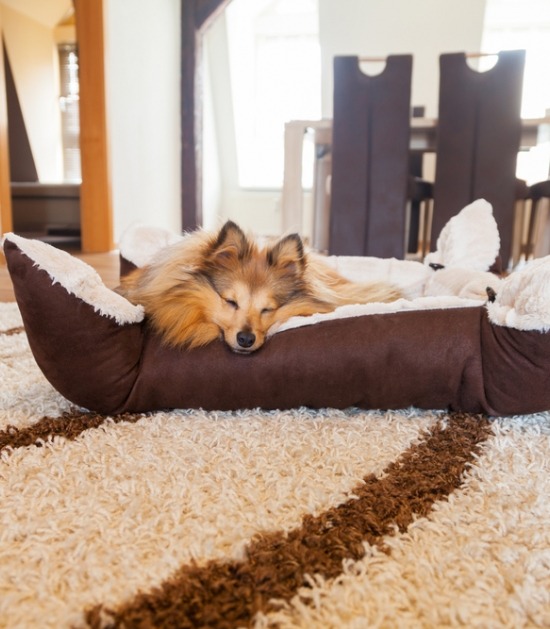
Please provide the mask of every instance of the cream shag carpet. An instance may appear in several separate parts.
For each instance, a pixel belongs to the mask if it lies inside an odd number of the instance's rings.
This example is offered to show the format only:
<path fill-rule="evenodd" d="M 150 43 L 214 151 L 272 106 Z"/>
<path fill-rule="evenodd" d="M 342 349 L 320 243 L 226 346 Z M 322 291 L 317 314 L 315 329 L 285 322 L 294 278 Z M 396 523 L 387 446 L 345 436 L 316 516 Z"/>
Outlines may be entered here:
<path fill-rule="evenodd" d="M 274 412 L 206 413 L 199 410 L 105 417 L 72 406 L 50 387 L 34 363 L 15 304 L 0 304 L 0 628 L 114 627 L 398 628 L 415 627 L 550 627 L 550 413 L 499 419 L 410 409 L 397 412 L 313 410 Z"/>

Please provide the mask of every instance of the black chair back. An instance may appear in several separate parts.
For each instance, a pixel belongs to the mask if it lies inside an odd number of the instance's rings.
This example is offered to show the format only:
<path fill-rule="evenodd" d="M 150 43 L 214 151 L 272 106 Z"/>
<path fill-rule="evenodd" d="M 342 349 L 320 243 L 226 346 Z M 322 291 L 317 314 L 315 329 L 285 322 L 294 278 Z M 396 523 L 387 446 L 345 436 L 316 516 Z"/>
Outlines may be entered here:
<path fill-rule="evenodd" d="M 383 72 L 375 76 L 366 75 L 360 68 L 358 56 L 334 57 L 334 93 L 331 200 L 329 239 L 329 253 L 337 255 L 351 255 L 405 258 L 406 212 L 409 166 L 410 111 L 412 55 L 388 56 Z"/>
<path fill-rule="evenodd" d="M 437 237 L 447 221 L 465 206 L 479 198 L 484 198 L 492 204 L 501 237 L 500 255 L 503 266 L 507 267 L 511 257 L 516 195 L 516 165 L 521 137 L 521 120 L 520 116 L 525 50 L 499 52 L 497 65 L 485 72 L 478 72 L 469 67 L 465 53 L 444 54 L 440 56 L 440 78 L 436 170 L 435 174 L 431 249 L 435 248 Z"/>

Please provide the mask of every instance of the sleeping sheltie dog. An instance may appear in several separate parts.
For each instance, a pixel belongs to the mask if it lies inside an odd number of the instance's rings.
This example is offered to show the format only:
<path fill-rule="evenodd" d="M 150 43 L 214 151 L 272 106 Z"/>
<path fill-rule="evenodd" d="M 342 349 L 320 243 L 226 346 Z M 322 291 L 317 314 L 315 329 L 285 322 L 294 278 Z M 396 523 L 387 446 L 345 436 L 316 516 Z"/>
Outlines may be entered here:
<path fill-rule="evenodd" d="M 122 279 L 118 291 L 133 303 L 142 305 L 151 324 L 163 337 L 165 342 L 174 346 L 196 347 L 207 344 L 221 337 L 235 353 L 249 354 L 264 345 L 268 329 L 294 316 L 329 312 L 344 304 L 393 301 L 402 296 L 397 289 L 384 283 L 359 284 L 346 280 L 324 263 L 322 256 L 306 252 L 301 238 L 296 234 L 288 235 L 271 244 L 263 245 L 246 235 L 235 223 L 228 221 L 218 232 L 198 231 L 188 234 L 179 242 L 163 249 L 150 264 L 135 270 Z"/>

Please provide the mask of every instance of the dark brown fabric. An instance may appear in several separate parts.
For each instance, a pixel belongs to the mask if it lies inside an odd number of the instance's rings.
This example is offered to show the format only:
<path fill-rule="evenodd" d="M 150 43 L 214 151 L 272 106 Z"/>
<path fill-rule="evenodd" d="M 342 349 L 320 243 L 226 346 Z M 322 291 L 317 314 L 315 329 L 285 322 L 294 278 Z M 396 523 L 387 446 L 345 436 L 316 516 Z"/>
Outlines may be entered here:
<path fill-rule="evenodd" d="M 124 256 L 120 255 L 119 257 L 120 267 L 120 278 L 124 277 L 137 268 L 135 264 L 126 259 Z"/>
<path fill-rule="evenodd" d="M 250 408 L 281 409 L 301 406 L 345 408 L 352 406 L 364 408 L 401 408 L 413 405 L 422 408 L 438 408 L 478 412 L 494 410 L 486 404 L 481 371 L 479 336 L 481 308 L 425 312 L 415 311 L 336 320 L 275 334 L 259 351 L 247 356 L 235 355 L 222 341 L 194 350 L 178 350 L 162 346 L 158 338 L 149 332 L 145 334 L 141 368 L 134 387 L 126 402 L 124 410 L 142 411 L 155 408 L 202 407 L 208 410 Z"/>
<path fill-rule="evenodd" d="M 6 240 L 4 250 L 17 301 L 23 320 L 32 352 L 38 365 L 52 385 L 63 395 L 73 403 L 98 412 L 112 412 L 124 408 L 126 398 L 137 375 L 141 353 L 143 334 L 141 324 L 120 326 L 112 319 L 100 316 L 92 307 L 69 293 L 59 284 L 54 284 L 48 274 L 34 266 L 32 260 L 22 253 L 14 243 Z"/>
<path fill-rule="evenodd" d="M 256 353 L 246 356 L 234 354 L 221 340 L 193 351 L 165 347 L 146 324 L 119 326 L 56 284 L 11 242 L 6 240 L 5 251 L 17 299 L 35 359 L 52 385 L 73 403 L 102 413 L 144 412 L 167 408 L 203 408 L 209 410 L 229 410 L 249 408 L 282 409 L 303 406 L 313 407 L 398 409 L 413 406 L 424 409 L 442 409 L 499 415 L 550 410 L 550 333 L 524 332 L 489 324 L 485 307 L 400 312 L 329 321 L 276 334 Z"/>
<path fill-rule="evenodd" d="M 327 579 L 333 578 L 342 573 L 342 562 L 346 559 L 359 560 L 364 554 L 364 541 L 388 551 L 382 537 L 405 531 L 415 518 L 428 515 L 435 501 L 444 500 L 460 485 L 467 466 L 473 462 L 482 444 L 491 434 L 490 425 L 484 417 L 455 415 L 440 423 L 418 443 L 412 446 L 396 461 L 388 466 L 381 477 L 370 475 L 351 492 L 354 498 L 317 516 L 304 516 L 301 526 L 286 533 L 282 531 L 267 532 L 257 536 L 247 547 L 245 561 L 210 561 L 203 566 L 193 565 L 182 567 L 172 578 L 150 592 L 140 594 L 118 609 L 112 610 L 99 606 L 87 612 L 86 619 L 90 627 L 162 627 L 226 629 L 249 626 L 258 611 L 266 612 L 278 606 L 273 600 L 290 601 L 300 587 L 308 587 L 306 575 L 318 574 Z"/>
<path fill-rule="evenodd" d="M 488 405 L 492 407 L 497 415 L 528 414 L 550 409 L 550 333 L 543 333 L 536 331 L 522 331 L 504 327 L 491 325 L 486 318 L 481 325 L 481 342 L 483 350 L 483 377 Z"/>
<path fill-rule="evenodd" d="M 410 100 L 412 65 L 412 55 L 388 56 L 384 70 L 379 76 L 368 76 L 361 71 L 358 57 L 334 57 L 334 103 L 332 145 L 332 168 L 329 249 L 332 254 L 404 258 L 405 248 L 406 205 L 409 178 Z"/>

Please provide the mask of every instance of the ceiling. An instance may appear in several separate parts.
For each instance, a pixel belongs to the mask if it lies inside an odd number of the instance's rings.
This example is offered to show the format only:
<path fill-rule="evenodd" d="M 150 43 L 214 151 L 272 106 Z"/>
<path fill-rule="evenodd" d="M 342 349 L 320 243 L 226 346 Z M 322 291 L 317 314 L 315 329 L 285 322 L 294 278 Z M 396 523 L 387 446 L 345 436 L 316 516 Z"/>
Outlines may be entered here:
<path fill-rule="evenodd" d="M 0 4 L 20 13 L 40 23 L 49 28 L 53 28 L 61 22 L 73 9 L 73 4 L 71 0 L 0 0 Z"/>

